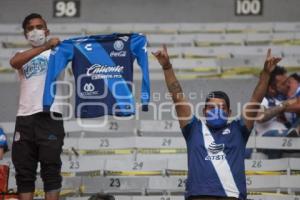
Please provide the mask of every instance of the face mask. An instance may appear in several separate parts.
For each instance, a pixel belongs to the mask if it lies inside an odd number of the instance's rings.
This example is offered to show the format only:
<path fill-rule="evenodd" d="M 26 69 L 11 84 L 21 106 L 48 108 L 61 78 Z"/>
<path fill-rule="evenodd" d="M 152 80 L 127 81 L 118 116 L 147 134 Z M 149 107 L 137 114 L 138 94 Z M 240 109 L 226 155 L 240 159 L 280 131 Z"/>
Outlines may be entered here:
<path fill-rule="evenodd" d="M 27 39 L 33 47 L 37 47 L 43 45 L 46 41 L 45 31 L 43 30 L 39 30 L 35 29 L 27 33 Z"/>
<path fill-rule="evenodd" d="M 214 128 L 220 128 L 224 127 L 227 123 L 228 117 L 227 113 L 225 113 L 222 109 L 216 108 L 213 109 L 206 112 L 206 121 L 208 126 Z"/>

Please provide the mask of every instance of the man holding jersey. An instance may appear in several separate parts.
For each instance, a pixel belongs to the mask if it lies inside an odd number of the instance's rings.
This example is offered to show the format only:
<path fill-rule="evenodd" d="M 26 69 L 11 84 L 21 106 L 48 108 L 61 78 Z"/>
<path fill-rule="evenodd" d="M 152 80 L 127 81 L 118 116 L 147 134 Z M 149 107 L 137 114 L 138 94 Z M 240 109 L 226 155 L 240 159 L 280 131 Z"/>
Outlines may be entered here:
<path fill-rule="evenodd" d="M 42 102 L 47 69 L 48 65 L 48 61 L 51 49 L 60 43 L 59 38 L 52 38 L 47 41 L 47 37 L 49 33 L 46 22 L 39 14 L 34 13 L 29 15 L 24 19 L 23 24 L 24 33 L 25 37 L 31 45 L 30 49 L 20 52 L 13 56 L 10 61 L 11 66 L 16 69 L 20 80 L 20 89 L 19 106 L 16 121 L 15 130 L 12 147 L 12 160 L 16 170 L 16 178 L 17 188 L 19 195 L 19 199 L 24 200 L 32 200 L 34 195 L 36 175 L 38 163 L 40 163 L 41 171 L 41 176 L 44 182 L 45 200 L 55 200 L 59 199 L 59 193 L 61 186 L 62 179 L 61 174 L 61 162 L 60 155 L 62 151 L 63 140 L 65 135 L 63 125 L 61 104 L 57 98 L 49 112 L 44 112 Z M 57 84 L 56 89 L 60 96 L 62 88 Z"/>

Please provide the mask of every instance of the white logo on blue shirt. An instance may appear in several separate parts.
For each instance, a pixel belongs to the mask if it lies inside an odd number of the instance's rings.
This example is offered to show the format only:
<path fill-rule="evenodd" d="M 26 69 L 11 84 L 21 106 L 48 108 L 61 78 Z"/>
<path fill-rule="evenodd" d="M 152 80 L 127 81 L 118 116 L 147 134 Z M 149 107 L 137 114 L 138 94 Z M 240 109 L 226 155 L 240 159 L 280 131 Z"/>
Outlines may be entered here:
<path fill-rule="evenodd" d="M 208 149 L 208 154 L 210 154 L 205 157 L 205 160 L 223 160 L 227 157 L 226 156 L 223 152 L 225 147 L 225 144 L 216 144 L 215 142 L 211 142 L 213 143 L 209 144 Z"/>
<path fill-rule="evenodd" d="M 91 83 L 86 83 L 84 86 L 84 91 L 89 92 L 91 92 L 95 90 L 95 86 Z"/>
<path fill-rule="evenodd" d="M 209 145 L 208 149 L 212 154 L 216 154 L 224 150 L 225 144 L 217 144 L 214 142 L 213 142 Z"/>
<path fill-rule="evenodd" d="M 31 60 L 27 63 L 25 64 L 23 69 L 26 80 L 27 79 L 31 78 L 33 76 L 38 76 L 42 75 L 46 73 L 48 61 L 47 57 L 43 56 L 39 56 Z"/>
<path fill-rule="evenodd" d="M 119 40 L 118 40 L 114 42 L 113 46 L 116 51 L 120 51 L 124 48 L 124 44 L 123 41 Z"/>
<path fill-rule="evenodd" d="M 222 133 L 222 135 L 226 135 L 231 133 L 230 129 L 228 128 L 226 128 Z"/>

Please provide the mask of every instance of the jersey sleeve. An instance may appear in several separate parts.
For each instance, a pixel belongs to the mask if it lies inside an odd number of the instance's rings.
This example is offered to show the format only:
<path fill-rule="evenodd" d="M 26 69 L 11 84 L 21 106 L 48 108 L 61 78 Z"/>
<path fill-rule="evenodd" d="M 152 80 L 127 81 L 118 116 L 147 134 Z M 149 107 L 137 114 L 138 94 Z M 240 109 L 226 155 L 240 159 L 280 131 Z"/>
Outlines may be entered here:
<path fill-rule="evenodd" d="M 72 59 L 73 55 L 73 46 L 71 40 L 66 40 L 61 43 L 53 50 L 51 51 L 48 64 L 48 68 L 46 78 L 44 91 L 43 100 L 43 105 L 44 111 L 50 111 L 50 108 L 54 101 L 54 99 L 56 92 L 56 88 L 55 84 L 54 84 L 59 75 L 66 67 L 69 61 Z"/>
<path fill-rule="evenodd" d="M 243 140 L 244 138 L 244 140 L 246 144 L 248 140 L 252 130 L 253 129 L 249 130 L 246 126 L 243 118 L 242 118 L 240 119 L 235 120 L 242 135 Z"/>
<path fill-rule="evenodd" d="M 150 100 L 150 88 L 149 71 L 148 62 L 147 45 L 147 41 L 145 36 L 140 34 L 133 34 L 131 38 L 131 50 L 136 58 L 139 65 L 142 71 L 142 77 L 141 96 L 142 110 L 144 111 L 148 111 L 148 104 Z"/>
<path fill-rule="evenodd" d="M 188 124 L 184 126 L 181 130 L 184 137 L 186 141 L 188 140 L 191 133 L 192 126 L 196 123 L 197 123 L 198 119 L 197 120 L 196 116 L 193 116 L 193 117 L 189 122 Z"/>

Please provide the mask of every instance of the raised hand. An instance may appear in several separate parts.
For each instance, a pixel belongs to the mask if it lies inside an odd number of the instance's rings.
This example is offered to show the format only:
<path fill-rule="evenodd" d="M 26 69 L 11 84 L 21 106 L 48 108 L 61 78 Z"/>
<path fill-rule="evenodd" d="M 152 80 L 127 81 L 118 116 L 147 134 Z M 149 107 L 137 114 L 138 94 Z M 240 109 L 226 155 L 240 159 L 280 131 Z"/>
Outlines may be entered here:
<path fill-rule="evenodd" d="M 57 46 L 60 42 L 60 39 L 55 37 L 56 38 L 50 38 L 45 44 L 46 49 L 52 49 Z"/>
<path fill-rule="evenodd" d="M 152 52 L 152 55 L 154 55 L 162 67 L 164 71 L 165 70 L 172 68 L 172 66 L 169 59 L 169 55 L 168 54 L 166 45 L 164 43 L 163 48 L 162 50 L 155 51 L 157 52 Z"/>
<path fill-rule="evenodd" d="M 271 49 L 269 48 L 268 50 L 266 59 L 264 65 L 264 71 L 268 73 L 271 73 L 274 69 L 275 67 L 282 58 L 280 57 L 275 57 L 271 55 Z"/>

